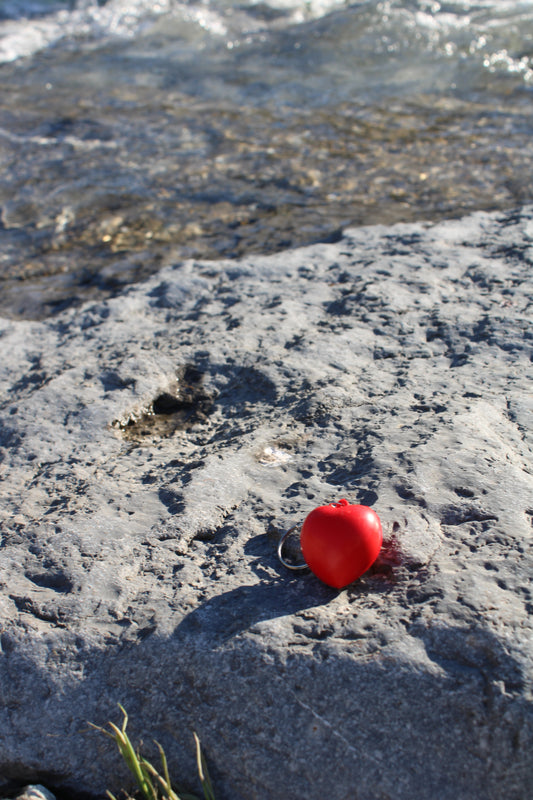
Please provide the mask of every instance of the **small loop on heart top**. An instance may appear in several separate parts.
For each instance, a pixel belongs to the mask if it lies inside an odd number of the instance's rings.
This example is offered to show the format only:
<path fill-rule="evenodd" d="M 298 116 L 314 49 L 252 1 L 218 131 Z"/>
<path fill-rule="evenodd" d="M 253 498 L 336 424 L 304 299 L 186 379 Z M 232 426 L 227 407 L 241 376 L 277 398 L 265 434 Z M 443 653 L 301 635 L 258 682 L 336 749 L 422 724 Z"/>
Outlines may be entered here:
<path fill-rule="evenodd" d="M 286 561 L 283 556 L 283 548 L 288 537 L 292 533 L 300 527 L 296 525 L 285 532 L 280 541 L 278 547 L 278 556 L 282 564 L 287 568 L 294 571 L 297 571 L 309 569 L 308 565 L 306 563 L 297 565 L 292 564 Z"/>

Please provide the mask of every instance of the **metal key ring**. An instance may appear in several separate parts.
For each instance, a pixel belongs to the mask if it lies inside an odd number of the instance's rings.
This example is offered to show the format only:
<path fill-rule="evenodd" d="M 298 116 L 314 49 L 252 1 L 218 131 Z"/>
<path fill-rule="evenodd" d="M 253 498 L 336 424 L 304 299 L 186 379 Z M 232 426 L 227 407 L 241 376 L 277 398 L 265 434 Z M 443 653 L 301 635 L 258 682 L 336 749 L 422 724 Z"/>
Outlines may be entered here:
<path fill-rule="evenodd" d="M 309 568 L 307 564 L 294 565 L 289 563 L 284 559 L 283 554 L 283 547 L 287 539 L 291 533 L 299 527 L 297 524 L 285 532 L 280 541 L 278 545 L 278 555 L 279 559 L 284 566 L 289 569 L 295 571 L 305 570 Z"/>

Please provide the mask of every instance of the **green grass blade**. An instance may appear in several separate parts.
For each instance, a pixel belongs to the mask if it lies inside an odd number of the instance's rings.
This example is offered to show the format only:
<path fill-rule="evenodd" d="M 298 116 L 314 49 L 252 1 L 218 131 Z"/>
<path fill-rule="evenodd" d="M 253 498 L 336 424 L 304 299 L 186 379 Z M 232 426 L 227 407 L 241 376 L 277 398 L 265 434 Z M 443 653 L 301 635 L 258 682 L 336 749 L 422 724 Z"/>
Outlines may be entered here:
<path fill-rule="evenodd" d="M 155 743 L 159 751 L 160 756 L 163 769 L 163 773 L 166 784 L 170 793 L 172 790 L 171 783 L 169 775 L 168 766 L 166 756 L 162 746 L 156 741 Z"/>
<path fill-rule="evenodd" d="M 125 734 L 128 721 L 128 715 L 124 707 L 119 703 L 118 702 L 118 706 L 121 711 L 123 715 L 122 733 Z"/>
<path fill-rule="evenodd" d="M 157 800 L 157 793 L 148 777 L 143 772 L 139 758 L 126 732 L 126 728 L 128 720 L 128 716 L 123 707 L 119 703 L 119 707 L 123 714 L 123 722 L 120 730 L 112 721 L 108 723 L 114 733 L 114 737 L 118 748 L 121 755 L 133 776 L 141 792 L 147 800 Z"/>
<path fill-rule="evenodd" d="M 166 755 L 161 744 L 155 742 L 160 754 L 163 775 L 148 761 L 135 750 L 127 733 L 128 716 L 123 706 L 118 704 L 123 716 L 122 724 L 120 728 L 112 722 L 108 722 L 110 731 L 89 722 L 90 726 L 114 740 L 121 756 L 135 779 L 139 791 L 145 800 L 200 800 L 196 795 L 188 793 L 178 793 L 172 788 Z M 200 779 L 205 800 L 215 800 L 214 792 L 206 761 L 202 752 L 199 737 L 194 733 L 198 774 Z M 109 800 L 117 800 L 111 792 L 106 791 Z"/>
<path fill-rule="evenodd" d="M 163 768 L 164 779 L 164 783 L 169 800 L 182 800 L 176 793 L 173 789 L 172 786 L 169 774 L 167 761 L 165 752 L 162 746 L 156 741 L 155 743 L 158 748 Z M 163 784 L 163 779 L 159 776 L 161 780 Z"/>
<path fill-rule="evenodd" d="M 115 736 L 111 733 L 102 727 L 96 725 L 91 722 L 88 722 L 88 725 L 99 732 L 112 739 L 115 740 Z"/>
<path fill-rule="evenodd" d="M 197 768 L 204 794 L 205 800 L 215 800 L 214 792 L 205 759 L 202 752 L 200 741 L 196 733 L 194 733 L 194 737 L 196 746 Z"/>
<path fill-rule="evenodd" d="M 153 765 L 144 758 L 141 761 L 141 766 L 147 781 L 152 788 L 153 794 L 153 800 L 158 800 L 159 796 L 158 787 L 162 792 L 162 796 L 163 800 L 167 797 L 167 789 L 164 780 Z"/>
<path fill-rule="evenodd" d="M 123 758 L 134 777 L 137 783 L 139 788 L 148 800 L 152 800 L 153 794 L 150 790 L 150 788 L 142 769 L 137 755 L 128 737 L 117 741 L 118 748 Z"/>

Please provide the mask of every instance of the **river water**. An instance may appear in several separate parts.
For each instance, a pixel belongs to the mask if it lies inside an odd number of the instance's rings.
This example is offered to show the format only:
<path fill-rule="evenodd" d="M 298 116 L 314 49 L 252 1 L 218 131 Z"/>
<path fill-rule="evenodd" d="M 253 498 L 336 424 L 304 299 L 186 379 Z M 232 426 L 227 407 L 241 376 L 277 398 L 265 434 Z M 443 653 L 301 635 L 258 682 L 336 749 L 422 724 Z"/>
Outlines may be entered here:
<path fill-rule="evenodd" d="M 235 0 L 151 0 L 0 0 L 0 313 L 11 317 L 42 318 L 88 298 L 111 295 L 166 264 L 189 258 L 237 257 L 336 238 L 345 226 L 450 217 L 479 209 L 507 209 L 533 200 L 533 1 L 487 0 L 371 0 L 349 4 L 335 0 Z"/>

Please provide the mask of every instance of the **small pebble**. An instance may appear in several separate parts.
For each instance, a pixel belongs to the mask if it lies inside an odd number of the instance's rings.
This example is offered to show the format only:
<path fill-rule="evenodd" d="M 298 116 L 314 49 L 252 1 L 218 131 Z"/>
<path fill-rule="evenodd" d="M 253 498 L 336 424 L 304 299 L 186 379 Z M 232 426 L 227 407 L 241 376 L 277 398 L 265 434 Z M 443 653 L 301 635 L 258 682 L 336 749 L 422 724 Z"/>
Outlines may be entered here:
<path fill-rule="evenodd" d="M 28 785 L 22 788 L 16 796 L 16 800 L 56 800 L 55 795 L 43 786 L 39 784 L 34 785 Z"/>

